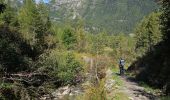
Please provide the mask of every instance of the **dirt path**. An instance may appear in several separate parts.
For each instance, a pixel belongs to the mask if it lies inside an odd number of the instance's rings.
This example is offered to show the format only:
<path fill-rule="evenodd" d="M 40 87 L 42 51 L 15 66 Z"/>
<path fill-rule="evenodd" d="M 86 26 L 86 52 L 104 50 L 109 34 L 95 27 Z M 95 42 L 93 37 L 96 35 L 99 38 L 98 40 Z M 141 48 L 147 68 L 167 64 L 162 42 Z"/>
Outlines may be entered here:
<path fill-rule="evenodd" d="M 138 85 L 138 84 L 134 79 L 130 78 L 127 76 L 121 76 L 116 73 L 113 72 L 110 69 L 106 72 L 108 76 L 107 75 L 108 79 L 107 77 L 108 81 L 110 79 L 114 79 L 112 78 L 110 77 L 114 77 L 114 76 L 118 78 L 113 80 L 115 81 L 115 83 L 116 89 L 113 89 L 112 93 L 110 94 L 113 95 L 114 95 L 118 93 L 125 94 L 126 97 L 123 98 L 123 100 L 160 100 L 157 97 L 150 93 L 148 93 L 146 92 L 144 87 Z M 119 81 L 121 81 L 122 85 L 117 85 L 116 83 Z M 122 100 L 121 97 L 117 100 L 121 99 L 119 100 Z M 112 72 L 112 74 L 110 73 Z"/>
<path fill-rule="evenodd" d="M 127 94 L 130 100 L 160 100 L 153 95 L 154 94 L 147 93 L 144 89 L 144 87 L 139 86 L 135 81 L 125 76 L 120 78 L 122 79 L 122 80 L 124 84 L 124 86 L 119 90 L 121 91 L 126 94 Z"/>

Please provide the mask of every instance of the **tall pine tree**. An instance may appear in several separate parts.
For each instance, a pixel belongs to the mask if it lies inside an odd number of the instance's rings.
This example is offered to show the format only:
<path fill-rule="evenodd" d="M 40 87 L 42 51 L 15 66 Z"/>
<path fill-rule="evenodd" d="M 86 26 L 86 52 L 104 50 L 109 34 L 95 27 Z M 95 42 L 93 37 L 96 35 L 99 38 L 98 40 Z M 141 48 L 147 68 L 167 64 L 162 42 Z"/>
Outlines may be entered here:
<path fill-rule="evenodd" d="M 50 30 L 51 26 L 51 24 L 48 13 L 48 9 L 46 7 L 43 3 L 36 4 L 34 0 L 25 0 L 23 5 L 19 12 L 18 18 L 20 27 L 20 31 L 22 34 L 23 39 L 30 45 L 35 54 L 36 54 L 35 57 L 40 54 L 44 52 L 43 51 L 49 47 L 47 44 L 45 39 L 51 34 Z"/>
<path fill-rule="evenodd" d="M 152 13 L 148 16 L 143 19 L 137 26 L 135 30 L 136 36 L 135 34 L 136 44 L 136 50 L 143 54 L 147 51 L 149 51 L 153 50 L 153 46 L 155 45 L 162 40 L 162 36 L 160 28 L 160 21 L 159 16 L 160 18 L 161 13 L 157 12 L 158 13 Z"/>

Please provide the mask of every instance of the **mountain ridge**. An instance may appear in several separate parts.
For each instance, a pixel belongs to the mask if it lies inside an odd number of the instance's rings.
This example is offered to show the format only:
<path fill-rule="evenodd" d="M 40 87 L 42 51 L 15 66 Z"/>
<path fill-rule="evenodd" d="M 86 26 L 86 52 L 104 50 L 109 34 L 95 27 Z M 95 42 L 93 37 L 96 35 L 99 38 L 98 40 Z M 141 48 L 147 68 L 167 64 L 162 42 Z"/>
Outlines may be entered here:
<path fill-rule="evenodd" d="M 84 20 L 86 29 L 87 29 L 92 32 L 105 30 L 110 33 L 122 33 L 120 32 L 128 33 L 132 32 L 133 28 L 136 24 L 138 22 L 145 16 L 154 11 L 158 8 L 158 5 L 152 0 L 104 0 L 52 0 L 50 4 L 49 4 L 51 11 L 51 18 L 55 20 L 55 21 L 62 22 L 67 19 L 73 20 L 77 18 L 77 17 L 82 19 Z"/>
<path fill-rule="evenodd" d="M 135 26 L 142 18 L 152 12 L 157 10 L 159 7 L 154 0 L 52 0 L 48 3 L 46 3 L 50 10 L 50 16 L 51 20 L 55 23 L 61 24 L 66 22 L 67 20 L 71 20 L 71 22 L 75 22 L 79 19 L 83 20 L 85 27 L 86 31 L 88 31 L 92 33 L 98 33 L 102 31 L 106 31 L 106 32 L 111 34 L 124 33 L 132 33 Z M 12 0 L 10 1 L 13 7 L 21 7 L 23 2 L 23 0 Z"/>

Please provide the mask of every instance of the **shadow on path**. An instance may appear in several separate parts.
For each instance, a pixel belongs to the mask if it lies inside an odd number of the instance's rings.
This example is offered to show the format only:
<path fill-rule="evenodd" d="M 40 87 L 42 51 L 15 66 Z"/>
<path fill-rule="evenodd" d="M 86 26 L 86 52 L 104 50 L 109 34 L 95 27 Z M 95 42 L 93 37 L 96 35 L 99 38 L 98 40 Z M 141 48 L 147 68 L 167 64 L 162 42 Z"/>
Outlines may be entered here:
<path fill-rule="evenodd" d="M 130 100 L 159 100 L 157 96 L 151 93 L 147 93 L 149 92 L 145 91 L 145 88 L 139 85 L 139 83 L 135 78 L 126 76 L 127 75 L 122 75 L 124 76 L 121 76 L 122 82 L 123 80 L 124 85 L 123 89 L 121 91 L 129 96 Z M 119 74 L 119 73 L 114 73 L 119 76 L 121 75 Z"/>

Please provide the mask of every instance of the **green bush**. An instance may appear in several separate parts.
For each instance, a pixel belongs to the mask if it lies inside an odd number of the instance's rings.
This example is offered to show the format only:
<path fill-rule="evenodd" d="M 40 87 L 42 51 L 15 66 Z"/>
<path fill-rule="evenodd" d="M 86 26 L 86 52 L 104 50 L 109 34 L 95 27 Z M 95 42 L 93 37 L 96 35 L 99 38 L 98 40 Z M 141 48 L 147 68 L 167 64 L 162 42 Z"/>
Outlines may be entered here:
<path fill-rule="evenodd" d="M 35 64 L 35 69 L 36 69 L 42 73 L 46 73 L 50 76 L 56 77 L 57 76 L 53 73 L 56 72 L 57 72 L 58 64 L 58 60 L 57 59 L 58 55 L 58 51 L 52 50 L 53 51 L 48 51 L 45 53 L 41 55 L 40 56 L 38 61 L 36 65 Z"/>
<path fill-rule="evenodd" d="M 69 28 L 67 29 L 65 29 L 62 35 L 62 42 L 67 49 L 70 50 L 70 49 L 74 49 L 77 43 L 77 38 L 74 31 L 72 30 L 74 29 Z"/>
<path fill-rule="evenodd" d="M 38 66 L 42 66 L 39 68 L 38 67 L 39 71 L 47 73 L 52 77 L 56 78 L 65 85 L 66 84 L 72 84 L 76 78 L 77 75 L 81 72 L 82 68 L 82 67 L 81 63 L 77 60 L 76 59 L 73 53 L 69 52 L 60 52 L 56 50 L 53 50 L 48 53 L 41 55 L 38 65 Z"/>
<path fill-rule="evenodd" d="M 85 92 L 82 96 L 77 97 L 78 100 L 109 100 L 107 98 L 106 91 L 104 86 L 105 82 L 105 79 L 104 79 L 99 82 L 100 83 L 94 86 L 89 86 Z"/>
<path fill-rule="evenodd" d="M 67 53 L 63 56 L 63 60 L 61 64 L 59 61 L 58 73 L 58 77 L 63 81 L 65 82 L 63 83 L 70 83 L 68 84 L 72 83 L 76 76 L 82 68 L 82 65 L 77 61 L 72 53 Z"/>
<path fill-rule="evenodd" d="M 16 96 L 13 88 L 14 86 L 10 84 L 6 83 L 1 83 L 0 86 L 0 100 L 16 100 L 20 99 Z"/>

